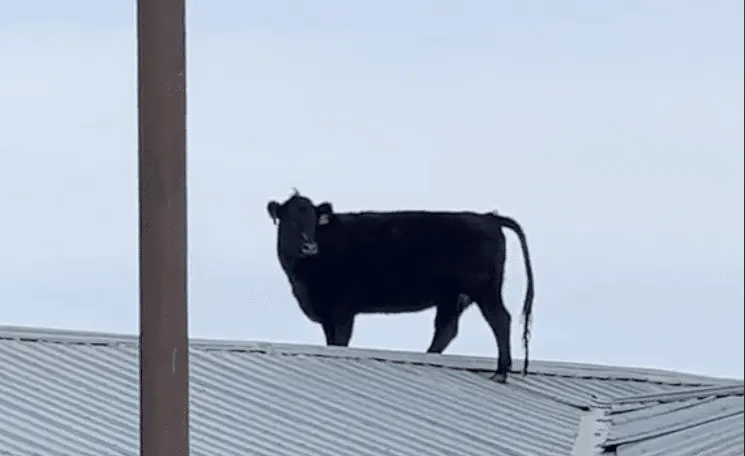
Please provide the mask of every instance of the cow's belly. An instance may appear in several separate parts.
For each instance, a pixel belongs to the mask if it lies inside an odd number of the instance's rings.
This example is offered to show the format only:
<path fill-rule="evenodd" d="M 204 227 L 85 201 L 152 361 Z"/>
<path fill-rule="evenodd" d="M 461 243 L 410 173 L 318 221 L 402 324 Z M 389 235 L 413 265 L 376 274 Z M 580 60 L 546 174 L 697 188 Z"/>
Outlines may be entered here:
<path fill-rule="evenodd" d="M 433 302 L 429 301 L 413 302 L 396 302 L 396 300 L 387 300 L 383 298 L 379 301 L 371 302 L 364 302 L 360 309 L 360 313 L 387 313 L 389 314 L 417 312 L 425 310 L 433 306 Z"/>
<path fill-rule="evenodd" d="M 456 296 L 461 291 L 453 281 L 445 277 L 440 277 L 441 280 L 416 280 L 412 277 L 407 275 L 397 276 L 384 275 L 380 276 L 373 276 L 372 280 L 368 280 L 351 283 L 348 289 L 350 293 L 349 299 L 354 302 L 361 313 L 387 313 L 391 314 L 417 312 L 431 308 L 439 297 L 450 295 Z"/>
<path fill-rule="evenodd" d="M 444 261 L 450 259 L 438 259 L 425 264 L 421 261 L 394 261 L 388 257 L 379 262 L 356 262 L 334 267 L 336 274 L 329 274 L 328 269 L 324 270 L 312 281 L 318 293 L 313 301 L 334 303 L 335 306 L 348 306 L 355 309 L 357 313 L 406 313 L 422 311 L 432 307 L 439 300 L 452 298 L 455 303 L 459 294 L 471 295 L 473 283 L 478 282 L 478 275 L 471 271 L 465 272 L 453 261 Z"/>

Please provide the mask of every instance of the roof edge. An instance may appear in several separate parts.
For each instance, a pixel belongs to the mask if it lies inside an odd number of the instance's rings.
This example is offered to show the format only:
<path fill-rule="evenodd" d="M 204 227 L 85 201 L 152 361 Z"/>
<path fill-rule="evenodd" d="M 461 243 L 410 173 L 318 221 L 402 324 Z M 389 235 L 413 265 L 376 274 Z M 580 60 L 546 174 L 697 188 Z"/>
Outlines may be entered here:
<path fill-rule="evenodd" d="M 730 384 L 725 384 L 701 386 L 687 388 L 661 393 L 656 393 L 615 397 L 608 399 L 596 399 L 593 401 L 596 407 L 604 407 L 619 406 L 633 404 L 656 404 L 714 397 L 745 396 L 745 382 L 735 380 Z"/>
<path fill-rule="evenodd" d="M 373 359 L 390 362 L 429 365 L 463 370 L 490 371 L 495 368 L 495 358 L 473 356 L 345 347 L 331 347 L 320 345 L 251 341 L 240 341 L 204 338 L 190 338 L 190 348 L 211 351 L 228 351 L 261 353 L 296 356 L 310 356 L 359 359 Z M 579 378 L 594 378 L 651 382 L 667 384 L 702 386 L 742 384 L 742 380 L 704 376 L 665 370 L 556 361 L 531 360 L 531 373 L 546 375 Z M 0 340 L 10 340 L 47 342 L 51 343 L 97 345 L 129 345 L 135 347 L 139 345 L 139 336 L 132 334 L 112 333 L 83 330 L 58 329 L 41 327 L 0 325 Z M 519 367 L 522 363 L 522 359 L 515 359 L 514 364 Z"/>

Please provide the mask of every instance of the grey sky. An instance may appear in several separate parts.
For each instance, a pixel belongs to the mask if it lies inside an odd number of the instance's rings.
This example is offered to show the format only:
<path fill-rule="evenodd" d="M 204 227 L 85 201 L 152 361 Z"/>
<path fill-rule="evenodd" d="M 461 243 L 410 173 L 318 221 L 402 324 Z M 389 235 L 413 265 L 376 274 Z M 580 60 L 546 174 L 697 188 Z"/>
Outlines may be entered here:
<path fill-rule="evenodd" d="M 322 343 L 322 330 L 301 315 L 275 257 L 275 230 L 264 209 L 268 199 L 285 199 L 294 185 L 317 201 L 330 200 L 337 209 L 496 209 L 519 220 L 526 230 L 534 264 L 537 292 L 531 355 L 535 358 L 646 366 L 743 377 L 743 3 L 732 1 L 640 0 L 620 2 L 457 2 L 412 0 L 401 2 L 192 0 L 188 6 L 190 324 L 191 336 Z M 137 329 L 137 213 L 134 1 L 10 2 L 0 18 L 0 132 L 0 205 L 3 209 L 0 323 L 135 333 Z M 352 346 L 424 351 L 431 338 L 433 311 L 420 314 L 358 317 Z M 447 353 L 495 355 L 497 346 L 475 307 L 463 317 L 460 334 Z M 523 261 L 516 238 L 509 233 L 506 301 L 517 322 L 524 291 Z M 518 325 L 513 334 L 516 358 L 521 358 Z"/>

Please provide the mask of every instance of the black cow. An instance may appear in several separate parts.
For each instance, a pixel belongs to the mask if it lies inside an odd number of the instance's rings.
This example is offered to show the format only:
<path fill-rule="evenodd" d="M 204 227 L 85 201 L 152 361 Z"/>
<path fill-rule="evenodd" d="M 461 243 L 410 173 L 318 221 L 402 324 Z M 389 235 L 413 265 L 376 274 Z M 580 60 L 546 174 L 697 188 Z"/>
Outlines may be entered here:
<path fill-rule="evenodd" d="M 288 278 L 294 294 L 306 316 L 323 327 L 327 345 L 347 346 L 351 338 L 355 315 L 363 313 L 395 313 L 419 311 L 436 306 L 434 335 L 427 351 L 441 353 L 457 335 L 459 315 L 475 301 L 494 334 L 498 347 L 497 368 L 493 378 L 504 383 L 512 364 L 510 340 L 511 316 L 504 305 L 501 293 L 507 244 L 501 228 L 509 228 L 517 234 L 521 243 L 527 275 L 527 290 L 523 308 L 524 325 L 523 338 L 525 353 L 523 374 L 527 374 L 529 326 L 534 293 L 532 269 L 524 233 L 516 220 L 493 213 L 408 211 L 384 212 L 334 213 L 328 201 L 317 205 L 296 191 L 282 204 L 271 200 L 266 207 L 270 216 L 278 226 L 277 250 L 280 263 Z"/>

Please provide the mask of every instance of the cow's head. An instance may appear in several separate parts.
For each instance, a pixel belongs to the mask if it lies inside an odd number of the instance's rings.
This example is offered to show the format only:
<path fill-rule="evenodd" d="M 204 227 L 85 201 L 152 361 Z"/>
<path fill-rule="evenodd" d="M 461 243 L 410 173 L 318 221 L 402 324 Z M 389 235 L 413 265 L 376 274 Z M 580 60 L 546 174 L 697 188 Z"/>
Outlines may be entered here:
<path fill-rule="evenodd" d="M 309 257 L 318 254 L 319 248 L 316 239 L 316 226 L 327 223 L 333 211 L 330 203 L 325 202 L 315 206 L 310 199 L 299 194 L 295 189 L 293 194 L 288 200 L 281 204 L 276 201 L 271 201 L 266 205 L 270 217 L 278 227 L 277 249 L 281 260 L 286 261 Z"/>

